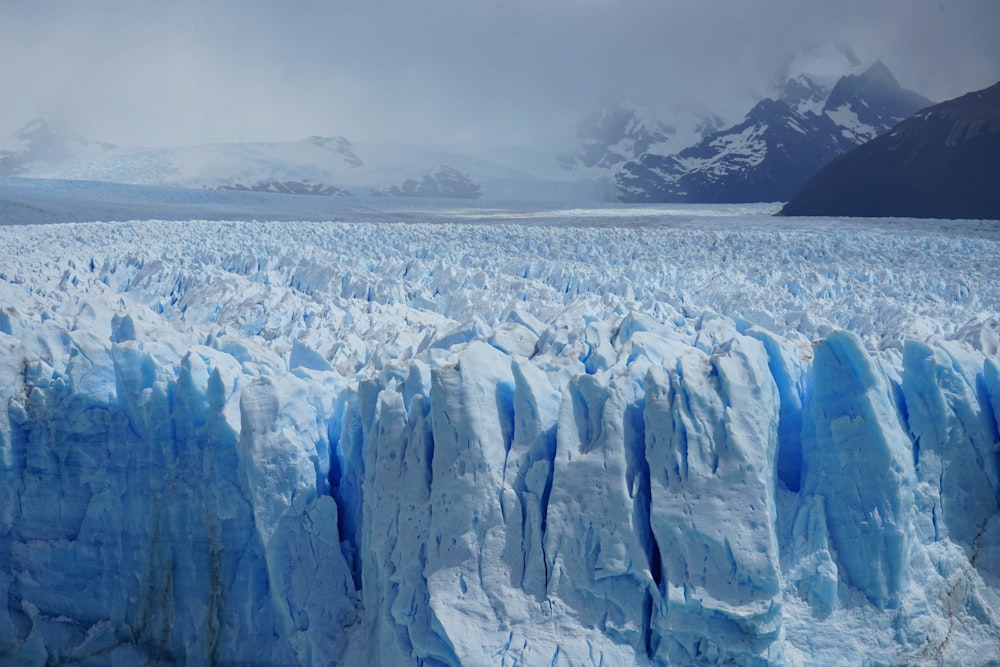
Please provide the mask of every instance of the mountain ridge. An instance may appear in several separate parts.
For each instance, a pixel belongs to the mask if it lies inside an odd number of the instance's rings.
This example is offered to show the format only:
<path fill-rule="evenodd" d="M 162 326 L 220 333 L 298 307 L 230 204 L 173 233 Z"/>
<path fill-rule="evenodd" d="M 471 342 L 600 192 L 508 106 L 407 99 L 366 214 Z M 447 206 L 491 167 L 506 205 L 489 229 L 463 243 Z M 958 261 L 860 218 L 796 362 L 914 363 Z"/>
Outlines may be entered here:
<path fill-rule="evenodd" d="M 898 125 L 891 131 L 837 158 L 813 176 L 781 211 L 781 215 L 828 215 L 1000 219 L 1000 86 L 999 82 L 992 86 L 924 109 Z"/>
<path fill-rule="evenodd" d="M 734 126 L 710 135 L 697 144 L 671 155 L 646 154 L 625 164 L 614 176 L 620 199 L 627 202 L 668 202 L 739 203 L 759 201 L 785 201 L 817 170 L 832 159 L 864 141 L 887 131 L 899 121 L 931 102 L 918 94 L 902 88 L 885 65 L 879 61 L 860 74 L 840 77 L 815 113 L 823 86 L 804 75 L 790 79 L 778 97 L 761 100 Z"/>
<path fill-rule="evenodd" d="M 549 171 L 511 166 L 516 160 L 484 158 L 414 145 L 364 142 L 359 146 L 345 137 L 314 135 L 292 141 L 216 143 L 160 148 L 131 148 L 68 139 L 69 147 L 43 153 L 15 136 L 0 148 L 0 175 L 51 180 L 86 181 L 207 189 L 251 190 L 284 194 L 333 195 L 386 191 L 412 180 L 422 184 L 424 177 L 433 176 L 442 165 L 461 173 L 481 188 L 481 195 L 493 199 L 581 200 L 594 201 L 600 199 L 597 187 L 587 176 L 560 171 L 554 161 Z M 472 189 L 446 186 L 421 188 L 421 196 L 449 197 L 460 191 L 463 198 L 473 196 Z M 84 150 L 74 148 L 77 144 L 104 148 Z"/>

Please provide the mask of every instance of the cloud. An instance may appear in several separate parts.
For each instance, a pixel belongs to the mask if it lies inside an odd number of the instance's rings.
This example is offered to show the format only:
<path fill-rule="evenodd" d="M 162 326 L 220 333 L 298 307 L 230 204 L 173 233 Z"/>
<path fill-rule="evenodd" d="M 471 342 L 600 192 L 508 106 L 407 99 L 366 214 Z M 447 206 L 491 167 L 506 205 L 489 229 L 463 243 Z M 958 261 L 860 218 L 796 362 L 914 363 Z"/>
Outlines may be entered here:
<path fill-rule="evenodd" d="M 89 137 L 121 143 L 154 145 L 257 139 L 285 140 L 312 134 L 341 134 L 354 139 L 408 140 L 472 149 L 513 144 L 536 145 L 569 141 L 578 118 L 605 99 L 629 97 L 663 110 L 674 104 L 702 105 L 735 120 L 752 100 L 764 94 L 789 55 L 834 40 L 849 42 L 863 59 L 882 58 L 905 85 L 940 100 L 1000 79 L 1000 49 L 993 33 L 1000 16 L 1000 4 L 992 0 L 844 0 L 837 3 L 805 0 L 506 0 L 386 0 L 277 3 L 263 0 L 157 3 L 142 1 L 7 1 L 0 7 L 0 90 L 5 91 L 0 130 L 9 133 L 37 114 L 60 115 Z"/>

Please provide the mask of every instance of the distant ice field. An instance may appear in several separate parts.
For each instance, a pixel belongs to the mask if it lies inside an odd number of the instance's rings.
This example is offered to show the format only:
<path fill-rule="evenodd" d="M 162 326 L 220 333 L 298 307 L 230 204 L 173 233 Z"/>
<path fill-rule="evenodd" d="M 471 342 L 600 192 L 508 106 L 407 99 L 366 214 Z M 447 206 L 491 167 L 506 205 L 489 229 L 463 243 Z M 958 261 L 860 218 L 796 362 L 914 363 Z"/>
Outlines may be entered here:
<path fill-rule="evenodd" d="M 522 203 L 505 203 L 317 197 L 148 189 L 85 183 L 57 183 L 51 191 L 43 181 L 25 181 L 12 188 L 17 196 L 37 203 L 27 214 L 7 203 L 0 228 L 7 279 L 58 277 L 71 262 L 83 279 L 105 281 L 181 326 L 212 321 L 192 321 L 211 293 L 161 295 L 147 264 L 152 261 L 172 278 L 181 274 L 186 284 L 249 284 L 252 292 L 280 301 L 283 289 L 305 301 L 370 299 L 374 303 L 429 311 L 459 323 L 478 315 L 495 324 L 513 307 L 547 318 L 576 302 L 592 302 L 596 312 L 661 312 L 668 307 L 691 316 L 707 310 L 735 319 L 742 328 L 755 323 L 777 332 L 815 338 L 830 326 L 856 331 L 876 346 L 908 334 L 968 336 L 981 325 L 994 332 L 1000 305 L 999 226 L 988 221 L 803 218 L 773 217 L 778 205 L 624 206 L 557 207 Z M 217 206 L 220 217 L 232 212 L 235 221 L 142 221 L 26 227 L 46 204 L 71 216 L 77 196 L 89 204 L 106 201 L 110 218 L 118 201 L 163 203 L 167 219 L 174 206 Z M 296 214 L 330 217 L 322 222 L 272 220 Z M 141 291 L 123 276 L 141 271 L 145 279 Z"/>
<path fill-rule="evenodd" d="M 0 225 L 72 222 L 150 220 L 221 220 L 391 222 L 518 222 L 524 224 L 627 226 L 632 224 L 674 226 L 738 223 L 742 228 L 763 227 L 768 229 L 816 231 L 875 230 L 915 233 L 1000 238 L 1000 230 L 994 221 L 913 219 L 801 218 L 772 217 L 781 207 L 782 203 L 715 205 L 639 205 L 570 201 L 560 204 L 548 202 L 393 198 L 364 196 L 332 197 L 132 185 L 112 183 L 2 177 L 0 181 Z"/>

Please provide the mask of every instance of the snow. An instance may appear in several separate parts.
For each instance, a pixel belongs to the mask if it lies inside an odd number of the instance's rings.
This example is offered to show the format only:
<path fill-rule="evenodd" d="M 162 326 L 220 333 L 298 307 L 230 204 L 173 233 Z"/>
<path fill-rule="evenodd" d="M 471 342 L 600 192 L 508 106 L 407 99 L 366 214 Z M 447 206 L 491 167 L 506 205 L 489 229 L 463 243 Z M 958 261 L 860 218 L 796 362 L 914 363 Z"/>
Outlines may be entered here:
<path fill-rule="evenodd" d="M 861 144 L 871 140 L 878 136 L 879 132 L 876 128 L 861 121 L 857 115 L 848 104 L 844 104 L 837 108 L 829 110 L 825 112 L 841 129 L 843 136 L 855 143 Z"/>
<path fill-rule="evenodd" d="M 705 171 L 710 179 L 721 178 L 734 171 L 742 171 L 759 165 L 767 156 L 767 142 L 763 139 L 768 127 L 765 123 L 749 126 L 740 132 L 718 136 L 709 142 L 709 147 L 715 151 L 709 158 L 697 157 L 678 157 L 677 160 L 685 172 Z"/>
<path fill-rule="evenodd" d="M 571 664 L 990 664 L 1000 653 L 1000 470 L 997 457 L 1000 411 L 1000 230 L 981 221 L 773 219 L 774 205 L 559 208 L 540 205 L 379 200 L 329 204 L 329 221 L 197 220 L 30 224 L 48 195 L 68 210 L 74 196 L 100 200 L 89 188 L 44 190 L 14 178 L 1 196 L 32 204 L 5 210 L 0 239 L 0 439 L 0 600 L 0 655 L 13 664 L 182 662 L 186 663 L 528 665 Z M 256 193 L 218 193 L 201 204 L 234 214 L 271 199 Z M 150 189 L 142 206 L 169 208 L 170 198 L 193 196 Z M 142 190 L 104 189 L 125 198 Z"/>
<path fill-rule="evenodd" d="M 800 116 L 805 116 L 809 114 L 818 115 L 821 113 L 830 89 L 820 89 L 816 95 L 808 99 L 803 100 L 794 107 L 794 111 Z"/>

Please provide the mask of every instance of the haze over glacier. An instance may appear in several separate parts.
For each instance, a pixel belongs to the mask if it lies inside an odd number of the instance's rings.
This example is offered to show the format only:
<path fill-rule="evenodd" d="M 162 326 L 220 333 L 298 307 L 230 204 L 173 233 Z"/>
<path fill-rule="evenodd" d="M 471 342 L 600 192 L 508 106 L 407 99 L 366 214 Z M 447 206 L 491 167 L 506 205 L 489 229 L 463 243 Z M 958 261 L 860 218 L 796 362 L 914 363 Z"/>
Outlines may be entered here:
<path fill-rule="evenodd" d="M 0 557 L 0 653 L 7 662 L 355 664 L 989 664 L 1000 655 L 1000 528 L 997 442 L 1000 411 L 1000 305 L 997 230 L 984 222 L 775 219 L 769 206 L 548 209 L 397 205 L 368 199 L 364 208 L 339 203 L 330 222 L 136 222 L 0 227 L 0 361 L 6 381 L 0 388 Z"/>

